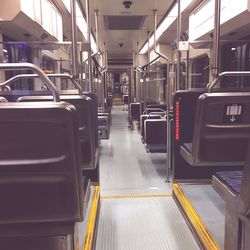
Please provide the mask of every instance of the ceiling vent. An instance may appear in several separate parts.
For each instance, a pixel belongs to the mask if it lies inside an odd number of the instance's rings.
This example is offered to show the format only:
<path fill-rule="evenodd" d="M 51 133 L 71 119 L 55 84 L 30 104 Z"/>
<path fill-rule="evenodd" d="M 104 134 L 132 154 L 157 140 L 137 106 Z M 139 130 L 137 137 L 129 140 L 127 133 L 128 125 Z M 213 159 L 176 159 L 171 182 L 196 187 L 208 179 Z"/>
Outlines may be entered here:
<path fill-rule="evenodd" d="M 131 59 L 124 59 L 120 58 L 122 59 L 108 59 L 108 65 L 131 65 L 133 64 L 133 60 Z"/>
<path fill-rule="evenodd" d="M 105 23 L 107 31 L 108 30 L 137 30 L 141 29 L 142 26 L 145 18 L 145 16 L 104 16 Z"/>

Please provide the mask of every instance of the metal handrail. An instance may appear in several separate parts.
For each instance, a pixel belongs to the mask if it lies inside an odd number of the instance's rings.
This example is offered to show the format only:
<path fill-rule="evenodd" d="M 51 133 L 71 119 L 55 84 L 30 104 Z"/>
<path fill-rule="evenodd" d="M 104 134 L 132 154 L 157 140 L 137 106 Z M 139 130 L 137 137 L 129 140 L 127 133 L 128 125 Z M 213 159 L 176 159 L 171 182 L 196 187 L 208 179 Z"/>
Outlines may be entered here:
<path fill-rule="evenodd" d="M 214 87 L 219 81 L 222 77 L 227 76 L 250 76 L 250 71 L 227 71 L 220 73 L 218 76 L 214 81 L 207 85 L 208 89 L 208 92 L 211 93 L 213 88 L 214 88 Z"/>
<path fill-rule="evenodd" d="M 165 181 L 169 182 L 170 173 L 169 173 L 171 166 L 171 138 L 170 113 L 170 98 L 169 98 L 171 93 L 170 82 L 168 82 L 167 93 L 167 115 L 167 136 L 168 134 L 167 143 L 167 152 L 168 156 L 167 161 L 167 180 Z M 156 50 L 156 33 L 157 17 L 157 13 L 156 15 L 157 10 L 153 10 L 154 16 L 154 52 L 160 57 L 166 60 L 167 62 L 167 74 L 169 78 L 169 58 Z"/>
<path fill-rule="evenodd" d="M 60 99 L 58 91 L 55 86 L 42 70 L 36 65 L 29 63 L 1 63 L 0 66 L 0 70 L 8 70 L 6 71 L 15 70 L 33 70 L 41 79 L 45 85 L 52 93 L 54 102 L 60 102 Z"/>
<path fill-rule="evenodd" d="M 13 77 L 2 83 L 0 83 L 0 86 L 4 86 L 5 87 L 14 82 L 18 80 L 23 79 L 37 78 L 40 76 L 37 74 L 21 74 Z M 81 87 L 75 80 L 72 75 L 67 74 L 63 74 L 57 73 L 59 74 L 47 74 L 46 76 L 50 78 L 52 77 L 59 78 L 63 78 L 71 80 L 71 81 L 78 91 L 80 96 L 81 94 L 82 96 L 82 92 L 83 92 Z"/>

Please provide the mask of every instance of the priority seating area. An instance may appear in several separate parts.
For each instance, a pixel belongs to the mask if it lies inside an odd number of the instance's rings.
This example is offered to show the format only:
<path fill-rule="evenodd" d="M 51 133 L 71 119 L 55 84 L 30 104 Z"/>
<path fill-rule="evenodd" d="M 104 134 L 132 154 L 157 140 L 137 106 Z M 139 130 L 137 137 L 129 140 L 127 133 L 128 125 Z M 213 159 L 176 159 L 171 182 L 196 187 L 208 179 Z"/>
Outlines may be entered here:
<path fill-rule="evenodd" d="M 88 93 L 91 98 L 81 93 L 76 94 L 60 95 L 50 81 L 37 66 L 30 64 L 0 64 L 0 68 L 7 70 L 20 69 L 32 69 L 39 75 L 50 90 L 49 97 L 47 91 L 39 91 L 36 95 L 28 96 L 21 92 L 15 93 L 11 91 L 1 92 L 4 101 L 0 106 L 0 116 L 1 140 L 0 157 L 1 172 L 0 177 L 0 197 L 3 202 L 0 208 L 0 240 L 2 249 L 9 249 L 9 245 L 17 245 L 18 239 L 29 244 L 30 249 L 37 249 L 38 241 L 43 237 L 43 244 L 47 250 L 55 249 L 55 245 L 65 246 L 74 244 L 75 223 L 83 220 L 86 206 L 89 181 L 98 181 L 99 177 L 97 107 L 96 100 L 93 93 Z"/>
<path fill-rule="evenodd" d="M 207 173 L 207 180 L 212 172 L 212 186 L 225 201 L 226 206 L 225 219 L 225 235 L 224 246 L 226 250 L 241 249 L 250 249 L 250 243 L 249 237 L 250 231 L 250 222 L 249 218 L 250 200 L 249 196 L 250 188 L 250 170 L 249 166 L 250 162 L 250 149 L 249 145 L 250 133 L 250 96 L 249 92 L 240 92 L 239 90 L 235 92 L 227 92 L 220 90 L 215 93 L 204 93 L 204 90 L 191 90 L 177 92 L 174 98 L 174 122 L 175 154 L 180 156 L 183 160 L 175 156 L 175 171 L 178 177 L 181 176 L 178 171 L 203 171 Z M 181 166 L 185 161 L 188 167 Z M 196 112 L 188 112 L 188 110 L 193 110 Z M 176 152 L 178 148 L 180 152 Z M 235 170 L 244 168 L 243 170 Z"/>
<path fill-rule="evenodd" d="M 226 206 L 225 219 L 225 249 L 231 250 L 236 249 L 245 249 L 245 250 L 250 248 L 250 242 L 249 238 L 250 230 L 250 219 L 249 215 L 250 203 L 250 198 L 249 194 L 250 190 L 250 166 L 249 168 L 250 160 L 250 151 L 248 146 L 247 154 L 246 155 L 247 157 L 243 171 L 235 171 L 219 172 L 214 175 L 212 179 L 212 186 L 217 192 L 225 201 Z"/>
<path fill-rule="evenodd" d="M 249 115 L 250 109 L 250 94 L 241 92 L 233 93 L 227 92 L 229 93 L 206 93 L 199 96 L 196 108 L 194 123 L 193 137 L 191 143 L 183 143 L 180 148 L 180 153 L 185 160 L 192 166 L 204 166 L 210 165 L 220 166 L 218 165 L 230 166 L 243 165 L 247 146 L 250 135 L 250 119 Z"/>

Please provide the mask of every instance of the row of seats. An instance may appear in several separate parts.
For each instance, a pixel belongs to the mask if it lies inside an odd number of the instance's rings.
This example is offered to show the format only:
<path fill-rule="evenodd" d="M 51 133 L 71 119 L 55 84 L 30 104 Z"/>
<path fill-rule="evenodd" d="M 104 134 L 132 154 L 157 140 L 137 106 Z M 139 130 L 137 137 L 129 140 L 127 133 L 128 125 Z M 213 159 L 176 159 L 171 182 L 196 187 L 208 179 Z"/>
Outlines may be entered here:
<path fill-rule="evenodd" d="M 98 126 L 99 138 L 102 139 L 109 139 L 110 130 L 111 120 L 111 113 L 106 111 L 103 107 L 99 108 L 98 109 Z"/>
<path fill-rule="evenodd" d="M 140 131 L 141 139 L 144 144 L 148 153 L 166 153 L 167 151 L 167 127 L 166 110 L 166 106 L 161 104 L 157 105 L 158 104 L 154 104 L 152 105 L 148 105 L 146 108 L 140 116 Z"/>
<path fill-rule="evenodd" d="M 84 154 L 82 157 L 82 168 L 87 170 L 88 169 L 94 169 L 98 166 L 99 162 L 98 141 L 98 103 L 96 94 L 89 92 L 83 92 L 79 95 L 78 91 L 74 90 L 70 91 L 59 91 L 61 100 L 68 102 L 75 106 L 77 110 L 79 122 L 79 129 L 81 136 L 81 141 L 82 151 Z M 53 98 L 50 91 L 5 91 L 0 93 L 2 98 L 3 98 L 9 102 L 19 102 L 26 101 L 24 102 L 41 101 L 52 101 Z"/>
<path fill-rule="evenodd" d="M 66 235 L 74 233 L 74 223 L 82 220 L 84 215 L 84 200 L 86 188 L 84 186 L 88 177 L 93 181 L 98 181 L 98 169 L 99 165 L 98 150 L 97 99 L 93 93 L 84 93 L 68 92 L 60 96 L 60 101 L 55 101 L 49 92 L 45 91 L 36 92 L 9 91 L 1 92 L 0 115 L 1 146 L 0 151 L 0 198 L 3 202 L 0 207 L 0 237 L 31 237 L 35 236 L 44 237 L 56 235 Z"/>
<path fill-rule="evenodd" d="M 229 250 L 238 249 L 249 249 L 250 245 L 250 218 L 249 220 L 250 198 L 249 194 L 250 188 L 250 145 L 250 93 L 241 91 L 231 92 L 227 92 L 220 90 L 215 93 L 203 93 L 207 90 L 190 90 L 177 92 L 174 98 L 174 119 L 175 125 L 174 134 L 176 149 L 180 150 L 174 154 L 180 155 L 187 163 L 189 167 L 189 171 L 197 171 L 209 168 L 212 169 L 212 185 L 226 202 L 225 239 L 225 249 Z M 178 165 L 175 166 L 178 175 L 178 169 L 181 161 L 176 161 Z M 234 169 L 242 169 L 244 166 L 244 171 Z M 222 171 L 216 172 L 220 167 Z"/>
<path fill-rule="evenodd" d="M 172 137 L 173 141 L 172 146 L 175 179 L 211 179 L 213 174 L 217 171 L 227 170 L 230 164 L 230 169 L 240 170 L 243 166 L 246 142 L 246 137 L 244 140 L 244 133 L 247 133 L 248 129 L 245 124 L 240 124 L 237 119 L 241 118 L 245 119 L 246 113 L 242 115 L 230 115 L 230 110 L 234 111 L 234 107 L 237 109 L 238 98 L 248 99 L 242 96 L 240 91 L 238 95 L 231 92 L 224 93 L 219 90 L 215 93 L 206 93 L 207 89 L 190 89 L 192 90 L 178 91 L 174 96 L 174 116 L 173 133 Z M 190 168 L 190 166 L 197 166 L 197 168 Z M 235 150 L 238 150 L 235 154 Z"/>

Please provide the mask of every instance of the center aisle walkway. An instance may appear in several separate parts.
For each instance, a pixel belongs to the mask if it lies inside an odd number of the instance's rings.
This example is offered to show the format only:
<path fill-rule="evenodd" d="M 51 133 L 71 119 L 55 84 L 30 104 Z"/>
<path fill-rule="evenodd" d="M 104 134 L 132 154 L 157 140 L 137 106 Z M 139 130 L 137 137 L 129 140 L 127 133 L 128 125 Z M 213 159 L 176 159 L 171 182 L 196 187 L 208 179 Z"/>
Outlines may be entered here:
<path fill-rule="evenodd" d="M 133 131 L 129 128 L 128 119 L 128 111 L 125 111 L 122 106 L 115 106 L 112 110 L 112 124 L 111 128 L 110 139 L 101 141 L 100 175 L 101 195 L 119 195 L 142 194 L 162 194 L 171 193 L 170 184 L 165 183 L 166 177 L 166 154 L 148 154 L 145 149 L 145 148 L 140 139 L 139 131 Z"/>
<path fill-rule="evenodd" d="M 191 250 L 201 249 L 200 248 L 172 197 L 170 184 L 165 183 L 166 161 L 166 154 L 157 154 L 153 155 L 147 154 L 145 149 L 140 140 L 138 131 L 131 131 L 128 127 L 127 116 L 127 112 L 120 107 L 115 107 L 112 111 L 112 125 L 110 139 L 106 141 L 102 141 L 102 146 L 100 162 L 100 184 L 101 190 L 100 209 L 97 228 L 97 237 L 95 241 L 95 250 Z"/>

